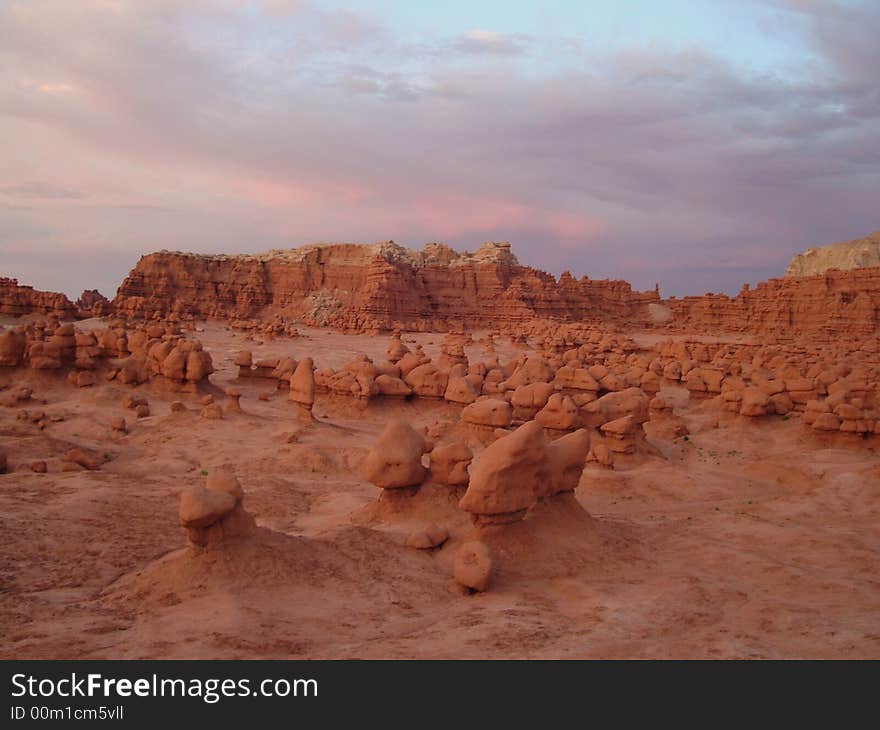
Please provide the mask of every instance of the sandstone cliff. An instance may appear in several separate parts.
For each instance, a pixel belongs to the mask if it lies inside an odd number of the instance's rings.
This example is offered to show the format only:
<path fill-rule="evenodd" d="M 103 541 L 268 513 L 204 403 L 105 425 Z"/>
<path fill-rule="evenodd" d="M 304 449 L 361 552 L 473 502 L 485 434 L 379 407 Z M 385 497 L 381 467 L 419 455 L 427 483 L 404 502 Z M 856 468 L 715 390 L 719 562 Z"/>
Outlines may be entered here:
<path fill-rule="evenodd" d="M 736 297 L 711 294 L 667 300 L 662 303 L 672 312 L 668 327 L 673 330 L 706 333 L 729 332 L 828 335 L 862 335 L 876 333 L 880 324 L 880 268 L 866 268 L 847 271 L 831 270 L 817 276 L 772 279 L 751 289 L 746 285 Z"/>
<path fill-rule="evenodd" d="M 829 269 L 847 270 L 880 266 L 880 231 L 876 231 L 864 238 L 810 249 L 794 256 L 785 272 L 785 278 L 822 274 Z"/>
<path fill-rule="evenodd" d="M 19 316 L 27 314 L 55 314 L 60 317 L 74 317 L 77 311 L 75 306 L 64 294 L 37 290 L 30 286 L 20 285 L 16 279 L 0 277 L 0 314 L 11 316 Z"/>
<path fill-rule="evenodd" d="M 584 321 L 615 321 L 636 325 L 650 322 L 647 304 L 659 301 L 656 292 L 636 293 L 626 281 L 577 279 L 566 273 L 557 282 L 552 275 L 520 265 L 507 243 L 486 243 L 473 253 L 458 253 L 443 244 L 429 244 L 421 251 L 412 251 L 389 241 L 373 245 L 343 244 L 313 245 L 252 255 L 202 255 L 163 251 L 142 257 L 120 287 L 113 304 L 118 315 L 137 317 L 174 315 L 214 318 L 258 318 L 281 313 L 311 324 L 352 330 L 464 328 L 527 320 L 536 317 Z"/>

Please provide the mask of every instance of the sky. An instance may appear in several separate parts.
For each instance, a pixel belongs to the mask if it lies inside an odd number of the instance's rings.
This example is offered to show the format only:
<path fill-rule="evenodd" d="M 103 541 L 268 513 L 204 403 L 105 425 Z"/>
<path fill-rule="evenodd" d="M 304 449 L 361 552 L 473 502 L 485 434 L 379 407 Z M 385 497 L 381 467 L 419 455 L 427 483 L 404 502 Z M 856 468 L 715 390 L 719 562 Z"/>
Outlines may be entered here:
<path fill-rule="evenodd" d="M 663 296 L 739 291 L 742 285 L 781 275 L 791 255 L 806 248 L 864 236 L 880 227 L 880 7 L 876 0 L 656 0 L 505 2 L 494 0 L 318 2 L 304 0 L 0 0 L 0 275 L 73 296 L 90 287 L 111 296 L 142 254 L 161 249 L 223 253 L 256 252 L 320 241 L 395 242 L 415 248 L 436 240 L 467 251 L 488 240 L 509 240 L 521 263 L 559 274 L 629 280 L 638 290 L 660 285 Z"/>

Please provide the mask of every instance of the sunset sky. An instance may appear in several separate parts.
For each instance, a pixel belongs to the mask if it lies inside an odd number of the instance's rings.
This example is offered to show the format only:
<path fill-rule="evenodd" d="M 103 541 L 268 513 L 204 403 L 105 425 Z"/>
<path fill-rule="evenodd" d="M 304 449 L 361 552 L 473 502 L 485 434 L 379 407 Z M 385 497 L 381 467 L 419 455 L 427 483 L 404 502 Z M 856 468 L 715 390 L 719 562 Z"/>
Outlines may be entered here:
<path fill-rule="evenodd" d="M 728 291 L 782 273 L 792 253 L 808 247 L 864 236 L 880 225 L 880 1 L 766 0 L 561 2 L 367 0 L 363 2 L 106 0 L 0 0 L 0 275 L 72 295 L 94 286 L 110 297 L 141 254 L 164 248 L 208 252 L 254 252 L 318 241 L 394 241 L 417 249 L 434 240 L 472 251 L 484 240 L 510 240 L 521 262 L 552 272 L 627 279 L 642 290 L 659 282 L 663 296 Z"/>

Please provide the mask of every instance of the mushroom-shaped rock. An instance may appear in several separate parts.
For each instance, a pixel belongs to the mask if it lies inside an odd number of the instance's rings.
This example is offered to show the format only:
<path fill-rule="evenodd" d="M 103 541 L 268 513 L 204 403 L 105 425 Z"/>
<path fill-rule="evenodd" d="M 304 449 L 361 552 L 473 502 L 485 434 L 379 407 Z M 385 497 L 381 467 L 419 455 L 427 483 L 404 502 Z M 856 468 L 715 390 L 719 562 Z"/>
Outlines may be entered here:
<path fill-rule="evenodd" d="M 384 489 L 407 487 L 420 485 L 425 480 L 426 470 L 421 462 L 422 456 L 429 450 L 424 436 L 403 421 L 395 420 L 388 424 L 368 454 L 363 465 L 363 472 L 366 479 L 376 486 Z"/>
<path fill-rule="evenodd" d="M 467 445 L 461 442 L 453 442 L 448 444 L 437 446 L 430 454 L 430 472 L 432 481 L 450 486 L 467 485 L 469 480 L 468 468 L 473 458 L 473 453 Z"/>
<path fill-rule="evenodd" d="M 226 412 L 242 412 L 240 401 L 241 394 L 237 389 L 230 387 L 225 390 L 225 394 L 228 399 L 225 405 Z"/>
<path fill-rule="evenodd" d="M 511 397 L 511 403 L 515 408 L 520 409 L 529 410 L 533 412 L 544 407 L 550 397 L 554 392 L 554 387 L 552 383 L 537 382 L 520 386 L 516 388 Z"/>
<path fill-rule="evenodd" d="M 557 430 L 569 430 L 578 426 L 581 419 L 581 411 L 569 396 L 558 393 L 554 393 L 548 400 L 546 405 L 536 414 L 535 420 L 546 428 Z"/>
<path fill-rule="evenodd" d="M 412 394 L 412 390 L 402 379 L 385 373 L 376 376 L 375 383 L 377 390 L 380 395 L 393 396 L 408 396 Z"/>
<path fill-rule="evenodd" d="M 386 352 L 386 357 L 389 362 L 396 363 L 411 351 L 402 343 L 399 334 L 395 333 L 392 337 Z"/>
<path fill-rule="evenodd" d="M 244 496 L 244 492 L 233 470 L 227 467 L 210 469 L 206 479 L 206 489 L 213 491 L 224 492 L 230 494 L 235 498 L 236 502 L 240 502 Z"/>
<path fill-rule="evenodd" d="M 461 416 L 462 420 L 471 424 L 496 428 L 510 426 L 513 414 L 510 404 L 506 401 L 498 399 L 486 398 L 469 405 L 462 409 Z"/>
<path fill-rule="evenodd" d="M 453 577 L 458 584 L 474 591 L 484 592 L 488 587 L 492 571 L 492 562 L 488 546 L 484 543 L 479 541 L 471 541 L 462 544 L 455 555 L 453 569 Z"/>
<path fill-rule="evenodd" d="M 568 491 L 574 491 L 579 483 L 591 445 L 590 433 L 585 429 L 579 429 L 551 442 L 547 446 L 549 472 L 550 478 L 542 484 L 536 484 L 536 490 L 539 497 L 546 497 Z"/>
<path fill-rule="evenodd" d="M 160 372 L 165 377 L 171 380 L 178 381 L 183 381 L 185 378 L 187 359 L 187 354 L 179 348 L 174 348 L 167 354 L 161 362 Z"/>
<path fill-rule="evenodd" d="M 298 364 L 290 378 L 290 400 L 298 404 L 302 410 L 310 412 L 315 400 L 315 385 L 314 366 L 312 358 L 308 357 L 304 357 Z"/>
<path fill-rule="evenodd" d="M 463 404 L 470 404 L 476 401 L 479 394 L 479 389 L 475 387 L 466 377 L 449 377 L 448 384 L 444 396 L 446 401 Z"/>
<path fill-rule="evenodd" d="M 636 448 L 636 443 L 638 432 L 641 428 L 636 422 L 632 415 L 627 415 L 602 425 L 600 430 L 606 436 L 605 443 L 610 450 L 616 453 L 633 453 Z"/>
<path fill-rule="evenodd" d="M 244 510 L 243 503 L 244 493 L 233 471 L 228 466 L 210 470 L 204 487 L 199 486 L 188 489 L 181 493 L 179 511 L 181 524 L 187 529 L 190 542 L 201 547 L 229 538 L 245 536 L 253 532 L 256 526 L 253 516 Z"/>
<path fill-rule="evenodd" d="M 553 383 L 554 387 L 558 390 L 567 389 L 597 392 L 600 389 L 600 385 L 587 369 L 577 368 L 566 365 L 557 370 Z"/>
<path fill-rule="evenodd" d="M 505 383 L 504 387 L 507 389 L 515 389 L 519 386 L 536 382 L 549 382 L 554 376 L 554 372 L 543 358 L 539 357 L 529 357 L 522 365 L 518 367 L 510 378 Z"/>
<path fill-rule="evenodd" d="M 632 415 L 636 423 L 643 423 L 649 420 L 649 413 L 650 397 L 639 388 L 633 387 L 616 392 L 609 393 L 594 401 L 583 406 L 585 425 L 598 427 L 605 423 L 627 415 Z"/>
<path fill-rule="evenodd" d="M 378 389 L 375 385 L 375 379 L 379 372 L 374 363 L 364 354 L 362 353 L 355 356 L 355 358 L 344 366 L 344 370 L 354 376 L 355 387 L 352 391 L 353 394 L 359 397 L 369 398 L 377 393 Z"/>
<path fill-rule="evenodd" d="M 193 348 L 187 355 L 186 370 L 186 380 L 192 383 L 197 383 L 208 378 L 209 375 L 214 372 L 212 359 L 209 353 L 201 348 L 201 344 L 196 341 Z M 198 349 L 194 349 L 197 345 Z"/>
<path fill-rule="evenodd" d="M 415 353 L 411 352 L 407 352 L 401 359 L 394 363 L 400 368 L 401 373 L 404 378 L 413 370 L 417 367 L 424 364 L 428 364 L 431 360 L 419 350 Z"/>
<path fill-rule="evenodd" d="M 542 427 L 535 421 L 531 421 L 489 445 L 471 465 L 468 489 L 458 505 L 473 515 L 479 523 L 500 523 L 518 521 L 536 501 L 535 485 L 544 482 L 548 476 L 546 441 Z"/>
<path fill-rule="evenodd" d="M 426 363 L 417 366 L 408 372 L 404 379 L 416 395 L 423 397 L 443 398 L 448 384 L 448 372 L 440 371 L 433 363 Z"/>
<path fill-rule="evenodd" d="M 206 527 L 216 522 L 231 512 L 236 505 L 237 499 L 233 494 L 220 490 L 209 490 L 201 486 L 194 486 L 181 492 L 179 506 L 179 514 L 181 525 L 188 529 Z"/>

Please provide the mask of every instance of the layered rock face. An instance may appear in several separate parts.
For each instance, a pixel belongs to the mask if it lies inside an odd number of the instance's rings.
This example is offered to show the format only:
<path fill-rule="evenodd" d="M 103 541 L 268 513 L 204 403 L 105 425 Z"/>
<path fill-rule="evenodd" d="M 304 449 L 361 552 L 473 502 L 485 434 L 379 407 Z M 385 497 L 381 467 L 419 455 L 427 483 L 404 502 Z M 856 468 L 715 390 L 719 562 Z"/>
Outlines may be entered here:
<path fill-rule="evenodd" d="M 809 249 L 800 254 L 795 255 L 784 273 L 786 278 L 819 275 L 830 269 L 847 270 L 874 267 L 880 267 L 880 231 L 876 231 L 865 238 Z"/>
<path fill-rule="evenodd" d="M 424 330 L 467 327 L 473 323 L 506 323 L 541 318 L 584 321 L 611 321 L 638 324 L 649 322 L 648 304 L 659 301 L 656 292 L 637 293 L 624 281 L 594 281 L 563 274 L 558 283 L 550 274 L 519 265 L 508 243 L 486 243 L 473 253 L 460 254 L 441 244 L 430 244 L 417 253 L 390 242 L 371 245 L 344 244 L 316 245 L 255 255 L 201 255 L 162 251 L 143 257 L 121 286 L 113 303 L 118 315 L 146 318 L 171 314 L 212 318 L 249 318 L 281 313 L 314 325 L 361 331 L 400 328 Z"/>
<path fill-rule="evenodd" d="M 64 294 L 37 290 L 30 286 L 20 285 L 16 279 L 0 277 L 0 314 L 12 316 L 19 316 L 27 314 L 54 314 L 60 317 L 74 317 L 76 313 L 76 307 Z"/>
<path fill-rule="evenodd" d="M 751 289 L 746 285 L 736 297 L 712 294 L 663 301 L 672 314 L 667 326 L 672 330 L 695 332 L 726 332 L 773 333 L 793 335 L 803 334 L 817 336 L 862 335 L 875 333 L 880 325 L 880 267 L 844 271 L 830 269 L 821 275 L 768 280 Z"/>

